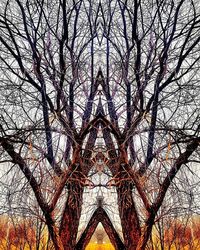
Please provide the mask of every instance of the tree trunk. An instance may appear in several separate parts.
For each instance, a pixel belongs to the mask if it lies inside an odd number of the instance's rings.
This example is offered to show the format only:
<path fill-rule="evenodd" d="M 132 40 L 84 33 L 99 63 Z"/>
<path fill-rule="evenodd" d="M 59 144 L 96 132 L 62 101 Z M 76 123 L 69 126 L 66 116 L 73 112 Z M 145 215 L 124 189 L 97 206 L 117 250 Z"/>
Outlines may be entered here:
<path fill-rule="evenodd" d="M 119 236 L 117 231 L 115 229 L 109 217 L 105 211 L 106 210 L 102 210 L 102 217 L 101 222 L 112 244 L 115 248 L 115 250 L 123 250 L 125 249 L 124 245 Z"/>
<path fill-rule="evenodd" d="M 124 244 L 127 250 L 133 250 L 137 249 L 137 245 L 138 245 L 141 233 L 141 230 L 137 211 L 134 202 L 132 195 L 132 191 L 130 187 L 131 186 L 126 187 L 123 184 L 123 187 L 118 188 L 117 191 L 118 195 L 119 211 L 124 239 Z M 124 186 L 126 189 L 125 191 Z"/>
<path fill-rule="evenodd" d="M 55 225 L 55 224 L 52 218 L 51 214 L 47 213 L 45 215 L 46 221 L 47 227 L 48 225 L 48 230 L 52 240 L 55 250 L 65 250 L 62 243 L 61 238 L 59 234 L 58 229 Z"/>
<path fill-rule="evenodd" d="M 96 229 L 99 222 L 101 222 L 111 242 L 115 248 L 117 250 L 125 250 L 124 245 L 114 227 L 109 217 L 105 211 L 102 207 L 98 207 L 90 219 L 87 226 L 81 236 L 76 246 L 76 250 L 84 250 L 88 244 L 92 236 Z"/>
<path fill-rule="evenodd" d="M 90 221 L 89 221 L 87 226 L 81 236 L 76 246 L 76 250 L 84 250 L 88 244 L 99 222 L 98 217 L 98 210 L 96 210 L 90 219 Z"/>
<path fill-rule="evenodd" d="M 143 227 L 141 236 L 137 246 L 136 250 L 145 250 L 146 248 L 147 243 L 151 234 L 153 225 L 154 223 L 155 216 L 152 212 L 152 214 L 150 214 L 148 219 L 147 220 L 144 227 Z"/>
<path fill-rule="evenodd" d="M 63 246 L 64 246 L 64 250 L 71 250 L 75 249 L 79 223 L 80 215 L 81 215 L 82 197 L 83 189 L 77 184 L 73 184 L 73 188 L 70 188 L 68 196 L 63 214 L 61 222 L 60 230 L 60 234 Z"/>

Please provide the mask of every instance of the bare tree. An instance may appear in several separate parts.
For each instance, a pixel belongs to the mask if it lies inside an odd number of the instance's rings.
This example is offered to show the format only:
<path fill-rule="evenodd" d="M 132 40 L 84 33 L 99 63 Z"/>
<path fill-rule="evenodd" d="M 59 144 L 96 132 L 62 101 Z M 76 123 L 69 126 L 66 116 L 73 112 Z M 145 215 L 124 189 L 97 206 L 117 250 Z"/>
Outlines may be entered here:
<path fill-rule="evenodd" d="M 26 199 L 30 206 L 38 205 L 48 229 L 52 241 L 56 250 L 82 249 L 94 231 L 96 223 L 100 221 L 99 214 L 103 215 L 106 232 L 117 249 L 138 250 L 145 249 L 152 232 L 153 224 L 159 220 L 160 212 L 166 202 L 173 207 L 172 196 L 178 197 L 182 189 L 182 183 L 189 183 L 190 190 L 185 190 L 185 196 L 194 196 L 193 187 L 199 183 L 199 177 L 196 171 L 199 160 L 199 85 L 200 6 L 197 0 L 162 1 L 120 0 L 99 1 L 79 0 L 42 1 L 36 0 L 2 0 L 0 13 L 1 107 L 0 126 L 1 164 L 7 169 L 3 175 L 14 180 L 13 174 L 17 173 L 21 184 L 32 189 Z M 84 191 L 88 187 L 97 190 L 115 188 L 123 235 L 123 242 L 104 208 L 99 213 L 99 204 L 95 204 L 95 210 L 88 225 L 83 233 L 86 237 L 84 242 L 83 237 L 77 238 Z M 108 180 L 95 182 L 95 175 L 104 174 Z M 190 203 L 195 203 L 195 197 Z"/>

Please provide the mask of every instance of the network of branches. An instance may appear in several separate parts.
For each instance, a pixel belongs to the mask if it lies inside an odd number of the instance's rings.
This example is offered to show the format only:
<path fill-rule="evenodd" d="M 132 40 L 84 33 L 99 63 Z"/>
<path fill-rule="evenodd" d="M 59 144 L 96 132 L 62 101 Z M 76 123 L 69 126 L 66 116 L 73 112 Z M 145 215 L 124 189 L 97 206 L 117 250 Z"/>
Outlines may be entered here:
<path fill-rule="evenodd" d="M 200 212 L 198 196 L 199 186 L 199 176 L 197 170 L 199 165 L 200 121 L 199 77 L 200 49 L 200 4 L 198 0 L 97 0 L 2 0 L 0 4 L 0 167 L 0 200 L 0 211 L 10 217 L 34 217 L 46 225 L 53 249 L 62 250 L 85 249 L 99 222 L 103 225 L 115 249 L 139 250 L 146 249 L 151 239 L 153 227 L 159 228 L 163 219 L 189 215 L 193 218 Z"/>

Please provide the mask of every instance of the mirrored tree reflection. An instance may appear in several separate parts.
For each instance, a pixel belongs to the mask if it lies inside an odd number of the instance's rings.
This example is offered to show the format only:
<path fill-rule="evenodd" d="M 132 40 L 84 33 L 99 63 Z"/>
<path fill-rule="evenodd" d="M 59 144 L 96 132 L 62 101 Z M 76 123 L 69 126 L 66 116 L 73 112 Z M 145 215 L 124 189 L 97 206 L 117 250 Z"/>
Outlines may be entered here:
<path fill-rule="evenodd" d="M 198 0 L 168 0 L 162 1 L 132 0 L 51 0 L 1 0 L 0 5 L 0 175 L 0 210 L 2 222 L 0 226 L 0 244 L 7 249 L 15 248 L 37 250 L 41 249 L 70 250 L 85 249 L 101 226 L 115 249 L 138 250 L 188 247 L 194 249 L 199 247 L 198 229 L 199 221 L 199 145 L 200 87 L 199 83 L 200 5 Z M 6 233 L 2 229 L 8 224 Z"/>

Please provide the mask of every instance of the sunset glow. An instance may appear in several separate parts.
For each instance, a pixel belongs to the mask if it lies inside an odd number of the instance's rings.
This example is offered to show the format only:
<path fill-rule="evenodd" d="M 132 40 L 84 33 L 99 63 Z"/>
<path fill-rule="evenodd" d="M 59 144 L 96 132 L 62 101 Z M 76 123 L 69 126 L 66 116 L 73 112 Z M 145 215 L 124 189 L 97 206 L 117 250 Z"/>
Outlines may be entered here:
<path fill-rule="evenodd" d="M 115 250 L 111 243 L 99 244 L 94 243 L 90 243 L 86 248 L 86 250 Z"/>

